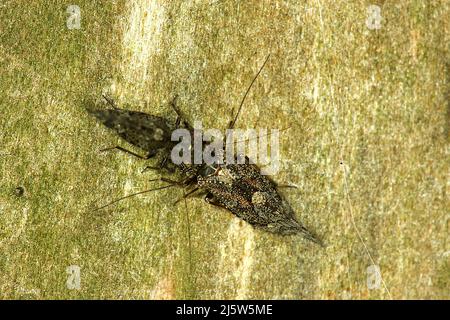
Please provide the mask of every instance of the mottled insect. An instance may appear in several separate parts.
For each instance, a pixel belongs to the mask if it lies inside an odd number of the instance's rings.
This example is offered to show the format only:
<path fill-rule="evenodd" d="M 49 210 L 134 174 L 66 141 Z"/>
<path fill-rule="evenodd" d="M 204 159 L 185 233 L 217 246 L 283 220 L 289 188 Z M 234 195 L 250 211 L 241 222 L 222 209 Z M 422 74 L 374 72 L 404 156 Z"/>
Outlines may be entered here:
<path fill-rule="evenodd" d="M 266 231 L 283 235 L 301 234 L 305 238 L 321 245 L 323 244 L 310 232 L 296 220 L 294 212 L 287 202 L 279 195 L 277 185 L 267 175 L 262 175 L 258 166 L 250 163 L 246 156 L 245 164 L 225 164 L 218 167 L 214 173 L 205 177 L 198 177 L 197 187 L 207 190 L 207 194 L 204 199 L 209 203 L 226 209 L 230 211 L 235 215 L 255 227 Z"/>
<path fill-rule="evenodd" d="M 179 182 L 163 178 L 159 180 L 171 183 L 169 185 L 137 193 L 140 194 L 173 186 L 182 186 L 190 191 L 183 197 L 199 192 L 206 193 L 205 201 L 213 205 L 219 206 L 228 210 L 235 215 L 257 228 L 270 232 L 283 235 L 299 234 L 309 240 L 321 245 L 323 243 L 296 220 L 294 212 L 287 202 L 280 196 L 276 183 L 261 173 L 258 166 L 250 163 L 247 157 L 244 164 L 225 164 L 209 166 L 205 165 L 181 164 L 179 167 L 186 177 Z M 134 113 L 131 118 L 124 109 L 120 111 L 128 116 L 122 118 L 119 128 L 115 127 L 119 121 L 103 121 L 108 118 L 101 113 L 100 117 L 94 113 L 105 125 L 114 129 L 126 140 L 144 150 L 157 150 L 166 146 L 174 146 L 166 142 L 170 140 L 170 128 L 165 119 L 141 113 Z M 269 55 L 253 79 L 242 100 L 234 119 L 230 123 L 228 128 L 233 129 L 241 110 L 246 97 L 255 81 L 267 62 Z M 156 129 L 163 130 L 164 143 L 160 145 L 155 142 L 154 134 Z M 178 116 L 176 128 L 182 119 L 186 128 L 193 130 L 189 123 L 183 118 L 177 108 L 172 104 Z M 147 119 L 145 128 L 135 126 L 141 125 L 142 121 L 135 121 L 134 117 Z M 134 195 L 130 195 L 112 202 L 114 203 Z"/>
<path fill-rule="evenodd" d="M 300 234 L 307 239 L 312 241 L 320 245 L 324 244 L 296 220 L 294 212 L 288 203 L 279 195 L 277 184 L 267 176 L 262 174 L 260 169 L 257 165 L 250 163 L 249 157 L 245 157 L 245 163 L 241 164 L 237 161 L 232 164 L 223 163 L 225 164 L 213 166 L 214 172 L 197 176 L 195 189 L 206 191 L 205 201 L 211 204 L 224 208 L 253 226 L 268 232 L 284 235 Z M 240 113 L 245 99 L 253 84 L 269 59 L 269 55 L 248 88 L 242 100 L 234 119 L 229 124 L 228 129 L 233 129 Z M 201 172 L 207 172 L 204 167 Z"/>

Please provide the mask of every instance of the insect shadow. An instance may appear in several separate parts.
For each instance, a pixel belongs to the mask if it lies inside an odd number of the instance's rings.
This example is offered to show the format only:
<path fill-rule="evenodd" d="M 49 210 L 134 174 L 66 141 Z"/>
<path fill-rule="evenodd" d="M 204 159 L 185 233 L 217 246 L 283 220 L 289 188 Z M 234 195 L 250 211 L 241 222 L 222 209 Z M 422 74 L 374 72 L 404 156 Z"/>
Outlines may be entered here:
<path fill-rule="evenodd" d="M 116 134 L 129 143 L 145 151 L 147 153 L 143 156 L 120 146 L 116 146 L 102 149 L 101 152 L 113 150 L 115 149 L 129 154 L 141 159 L 146 160 L 154 157 L 160 150 L 164 156 L 158 166 L 154 167 L 147 166 L 146 169 L 160 169 L 164 168 L 173 171 L 173 168 L 168 161 L 171 149 L 175 146 L 175 142 L 171 141 L 171 134 L 173 130 L 180 127 L 181 118 L 178 109 L 175 104 L 176 97 L 172 100 L 170 104 L 178 115 L 175 123 L 171 123 L 167 118 L 148 114 L 143 112 L 127 110 L 118 108 L 113 100 L 105 95 L 102 96 L 113 109 L 97 109 L 87 105 L 86 110 L 105 126 L 113 130 Z"/>

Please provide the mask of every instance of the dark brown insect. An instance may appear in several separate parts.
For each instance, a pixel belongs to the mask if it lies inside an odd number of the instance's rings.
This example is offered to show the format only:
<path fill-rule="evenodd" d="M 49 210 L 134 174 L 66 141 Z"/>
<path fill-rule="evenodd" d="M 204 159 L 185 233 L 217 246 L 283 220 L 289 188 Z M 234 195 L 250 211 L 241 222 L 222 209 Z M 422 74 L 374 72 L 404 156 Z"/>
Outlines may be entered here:
<path fill-rule="evenodd" d="M 205 165 L 181 164 L 179 168 L 186 178 L 179 182 L 163 178 L 159 180 L 171 183 L 165 186 L 137 193 L 140 194 L 173 186 L 182 186 L 189 190 L 185 196 L 200 192 L 206 193 L 205 200 L 209 203 L 224 208 L 255 227 L 273 233 L 284 235 L 300 234 L 305 238 L 323 246 L 321 241 L 317 238 L 296 220 L 294 212 L 287 202 L 280 196 L 276 183 L 261 173 L 259 167 L 252 163 L 246 158 L 245 164 L 226 164 L 209 166 Z M 125 140 L 152 154 L 166 146 L 173 147 L 173 142 L 169 143 L 171 134 L 171 129 L 166 119 L 146 114 L 116 109 L 112 110 L 91 112 L 107 126 L 113 129 Z M 256 79 L 268 60 L 269 55 L 263 65 L 253 79 L 242 100 L 234 119 L 230 123 L 228 128 L 233 129 L 241 110 L 246 97 Z M 178 114 L 176 128 L 182 119 L 185 127 L 192 131 L 192 127 L 183 118 L 173 102 L 173 107 Z M 113 203 L 134 195 L 130 195 L 112 202 Z M 160 135 L 155 136 L 155 132 L 160 130 Z"/>
<path fill-rule="evenodd" d="M 305 238 L 321 245 L 321 241 L 319 240 L 296 220 L 294 212 L 287 202 L 280 196 L 277 185 L 267 175 L 262 175 L 258 166 L 250 163 L 247 157 L 245 164 L 229 164 L 222 165 L 211 175 L 204 177 L 198 177 L 198 186 L 208 191 L 205 200 L 209 203 L 226 209 L 230 211 L 235 215 L 255 227 L 266 231 L 283 235 L 301 234 Z"/>

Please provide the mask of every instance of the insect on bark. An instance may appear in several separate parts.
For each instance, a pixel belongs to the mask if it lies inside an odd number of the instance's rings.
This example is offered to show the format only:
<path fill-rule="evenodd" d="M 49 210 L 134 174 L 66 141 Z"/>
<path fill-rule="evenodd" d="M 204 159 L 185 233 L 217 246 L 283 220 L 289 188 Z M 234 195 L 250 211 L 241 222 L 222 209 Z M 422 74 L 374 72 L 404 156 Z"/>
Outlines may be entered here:
<path fill-rule="evenodd" d="M 309 240 L 322 245 L 322 242 L 296 220 L 294 212 L 287 202 L 281 197 L 278 191 L 278 185 L 265 175 L 262 175 L 258 166 L 250 163 L 248 158 L 246 158 L 245 164 L 226 164 L 222 165 L 211 175 L 204 177 L 198 177 L 198 187 L 208 191 L 205 200 L 209 203 L 226 209 L 253 226 L 262 230 L 282 235 L 300 234 Z"/>
<path fill-rule="evenodd" d="M 106 206 L 132 196 L 148 192 L 176 186 L 181 186 L 188 190 L 184 197 L 202 192 L 207 203 L 224 208 L 258 229 L 282 235 L 289 235 L 298 234 L 311 241 L 323 246 L 323 242 L 298 222 L 292 209 L 279 193 L 277 184 L 268 177 L 262 174 L 260 168 L 254 164 L 246 157 L 244 164 L 227 163 L 211 165 L 195 165 L 191 163 L 183 163 L 178 167 L 185 176 L 184 180 L 178 181 L 162 178 L 154 180 L 169 182 L 166 186 L 148 190 L 120 198 L 106 205 Z M 169 143 L 171 134 L 171 127 L 166 119 L 146 114 L 117 109 L 106 112 L 95 111 L 91 112 L 108 127 L 113 128 L 122 138 L 153 155 L 159 149 L 163 149 L 174 146 L 173 142 Z M 228 129 L 233 129 L 240 113 L 245 100 L 251 88 L 269 59 L 269 55 L 250 84 Z M 182 116 L 173 101 L 172 105 L 178 116 L 175 127 L 178 127 L 181 121 L 192 132 L 192 127 Z M 161 140 L 154 137 L 157 130 L 161 130 Z M 124 148 L 114 147 L 122 150 Z M 134 153 L 124 150 L 135 155 Z"/>
<path fill-rule="evenodd" d="M 215 171 L 211 174 L 197 177 L 197 188 L 208 191 L 204 200 L 209 203 L 226 209 L 235 215 L 257 228 L 270 232 L 282 235 L 287 235 L 300 234 L 305 238 L 313 242 L 323 246 L 322 241 L 300 224 L 295 217 L 295 213 L 290 206 L 279 194 L 277 184 L 267 176 L 262 174 L 260 169 L 257 165 L 250 163 L 249 158 L 245 156 L 245 163 L 241 164 L 237 161 L 232 164 L 225 163 L 215 167 Z M 234 119 L 230 122 L 229 129 L 233 129 L 241 110 L 246 97 L 256 79 L 269 59 L 269 55 L 249 86 L 242 100 Z M 239 157 L 243 155 L 235 155 L 235 157 Z"/>

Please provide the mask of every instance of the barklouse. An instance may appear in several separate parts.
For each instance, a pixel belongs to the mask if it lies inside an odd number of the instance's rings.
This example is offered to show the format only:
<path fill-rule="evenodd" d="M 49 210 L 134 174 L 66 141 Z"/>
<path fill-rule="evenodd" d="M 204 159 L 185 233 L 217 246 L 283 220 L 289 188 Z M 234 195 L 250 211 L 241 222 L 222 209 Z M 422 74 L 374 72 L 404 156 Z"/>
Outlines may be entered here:
<path fill-rule="evenodd" d="M 210 165 L 202 164 L 183 163 L 178 166 L 185 178 L 179 182 L 163 178 L 158 180 L 170 183 L 169 185 L 137 193 L 141 194 L 174 186 L 181 186 L 189 190 L 184 197 L 198 193 L 206 194 L 205 198 L 206 202 L 226 209 L 256 228 L 273 233 L 284 235 L 298 234 L 309 240 L 321 245 L 323 243 L 298 222 L 292 209 L 279 193 L 277 184 L 268 177 L 262 174 L 260 168 L 254 164 L 246 157 L 244 164 L 226 163 Z M 183 118 L 173 102 L 172 105 L 178 116 L 175 127 L 169 125 L 166 119 L 142 113 L 132 113 L 131 117 L 127 110 L 119 110 L 127 116 L 122 116 L 119 121 L 105 121 L 110 116 L 103 116 L 103 113 L 92 113 L 107 126 L 114 129 L 122 138 L 153 155 L 158 149 L 164 149 L 168 146 L 173 148 L 174 144 L 170 139 L 171 129 L 178 128 L 181 120 L 190 133 L 194 132 L 191 125 Z M 249 86 L 233 119 L 227 129 L 233 129 L 240 113 L 245 99 L 258 76 L 268 61 L 269 55 Z M 156 129 L 161 129 L 162 140 L 155 139 L 155 133 Z M 113 202 L 127 198 L 134 195 L 129 195 Z M 144 121 L 146 126 L 141 126 Z M 124 148 L 116 147 L 121 150 Z M 145 159 L 149 157 L 140 157 Z"/>
<path fill-rule="evenodd" d="M 284 235 L 301 234 L 304 238 L 323 246 L 322 240 L 320 240 L 296 220 L 295 214 L 290 206 L 279 194 L 277 184 L 267 176 L 262 174 L 260 169 L 257 165 L 250 163 L 248 157 L 245 157 L 245 162 L 240 164 L 236 161 L 232 164 L 225 163 L 214 167 L 214 172 L 207 175 L 201 175 L 197 177 L 196 189 L 206 191 L 205 201 L 209 203 L 226 209 L 235 215 L 257 228 L 274 233 Z M 230 123 L 228 128 L 233 129 L 240 113 L 245 99 L 253 84 L 269 59 L 269 55 L 249 86 L 242 100 L 234 119 Z M 242 155 L 235 155 L 236 158 Z"/>
<path fill-rule="evenodd" d="M 301 234 L 305 238 L 321 245 L 323 243 L 296 220 L 294 212 L 287 202 L 280 196 L 277 185 L 267 175 L 262 175 L 260 169 L 257 165 L 249 163 L 249 159 L 245 158 L 245 164 L 225 164 L 218 167 L 214 173 L 204 177 L 198 177 L 197 187 L 208 190 L 204 200 L 211 204 L 227 209 L 235 215 L 255 227 L 266 231 L 283 235 Z"/>

